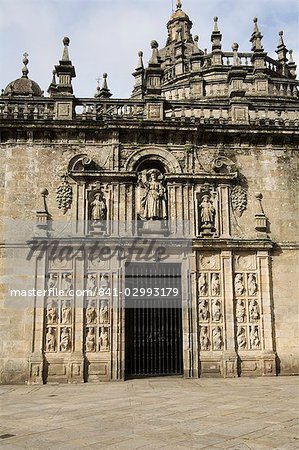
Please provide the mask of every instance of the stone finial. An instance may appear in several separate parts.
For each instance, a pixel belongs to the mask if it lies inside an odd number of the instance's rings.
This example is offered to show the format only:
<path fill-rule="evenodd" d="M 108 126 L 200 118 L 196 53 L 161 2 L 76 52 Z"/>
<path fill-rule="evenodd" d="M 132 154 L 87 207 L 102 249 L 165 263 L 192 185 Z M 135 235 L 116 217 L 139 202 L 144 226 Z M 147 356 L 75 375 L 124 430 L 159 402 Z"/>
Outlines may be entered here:
<path fill-rule="evenodd" d="M 296 79 L 297 74 L 296 73 L 297 66 L 295 62 L 294 63 L 293 55 L 293 51 L 291 48 L 289 51 L 289 62 L 288 64 L 289 74 L 291 78 Z"/>
<path fill-rule="evenodd" d="M 214 17 L 214 32 L 219 32 L 218 23 L 218 17 L 216 17 L 218 16 Z"/>
<path fill-rule="evenodd" d="M 283 35 L 283 31 L 280 31 L 279 34 L 278 45 L 276 51 L 278 57 L 278 61 L 281 63 L 282 67 L 282 73 L 283 75 L 287 75 L 287 60 L 288 62 L 287 55 L 288 51 L 284 42 Z"/>
<path fill-rule="evenodd" d="M 22 72 L 22 78 L 28 78 L 28 75 L 29 71 L 27 67 L 28 63 L 29 63 L 28 56 L 29 56 L 27 52 L 26 52 L 22 55 L 24 56 L 23 61 L 24 67 L 23 65 Z"/>
<path fill-rule="evenodd" d="M 279 35 L 278 46 L 282 46 L 280 45 L 284 46 L 283 34 L 283 30 L 282 30 L 278 33 Z"/>
<path fill-rule="evenodd" d="M 108 87 L 107 78 L 108 77 L 107 73 L 103 73 L 103 78 L 102 89 L 101 87 L 99 97 L 102 98 L 107 98 L 107 99 L 111 97 L 112 95 Z"/>
<path fill-rule="evenodd" d="M 143 59 L 143 53 L 144 52 L 140 51 L 138 53 L 138 62 L 136 70 L 142 69 L 144 68 Z"/>
<path fill-rule="evenodd" d="M 180 0 L 176 0 L 176 7 L 177 11 L 178 9 L 182 9 L 182 1 Z"/>
<path fill-rule="evenodd" d="M 291 48 L 289 51 L 290 58 L 289 56 L 289 63 L 292 63 L 290 64 L 294 63 L 293 56 L 293 51 Z"/>
<path fill-rule="evenodd" d="M 51 97 L 57 90 L 56 75 L 56 71 L 57 70 L 53 69 L 52 74 L 52 80 L 47 91 Z"/>
<path fill-rule="evenodd" d="M 260 238 L 268 238 L 267 234 L 268 230 L 268 226 L 269 224 L 268 219 L 265 214 L 262 204 L 263 195 L 259 192 L 255 194 L 255 198 L 257 199 L 258 203 L 258 211 L 255 215 L 255 229 L 257 232 L 257 237 Z"/>
<path fill-rule="evenodd" d="M 254 24 L 254 28 L 250 41 L 252 44 L 252 51 L 256 52 L 257 51 L 263 51 L 262 40 L 263 36 L 260 31 L 258 25 L 258 20 L 256 16 L 253 20 Z"/>
<path fill-rule="evenodd" d="M 152 42 L 151 40 L 152 56 L 148 64 L 155 65 L 159 64 L 159 58 L 160 60 L 159 53 L 158 49 L 159 45 L 157 41 L 153 40 Z"/>
<path fill-rule="evenodd" d="M 38 208 L 36 212 L 36 218 L 37 220 L 36 225 L 38 228 L 45 229 L 48 227 L 48 221 L 50 216 L 49 215 L 47 206 L 46 199 L 49 193 L 47 189 L 45 188 L 44 188 L 40 190 L 41 199 L 39 199 L 38 204 Z"/>
<path fill-rule="evenodd" d="M 240 57 L 239 59 L 238 53 L 239 45 L 238 43 L 234 43 L 232 44 L 233 56 L 233 65 L 236 66 L 240 66 L 241 64 Z"/>
<path fill-rule="evenodd" d="M 64 37 L 63 40 L 64 49 L 63 50 L 62 61 L 68 61 L 70 60 L 69 57 L 68 47 L 70 43 L 70 39 L 68 37 Z"/>

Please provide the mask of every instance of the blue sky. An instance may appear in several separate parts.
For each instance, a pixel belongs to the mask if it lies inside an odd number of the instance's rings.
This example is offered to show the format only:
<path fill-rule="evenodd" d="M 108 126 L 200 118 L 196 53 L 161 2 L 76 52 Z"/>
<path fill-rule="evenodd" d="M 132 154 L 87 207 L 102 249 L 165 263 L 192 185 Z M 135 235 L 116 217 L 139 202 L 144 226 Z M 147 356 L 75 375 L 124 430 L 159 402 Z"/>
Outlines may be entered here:
<path fill-rule="evenodd" d="M 9 82 L 21 75 L 22 55 L 26 50 L 29 54 L 29 77 L 38 82 L 42 89 L 46 91 L 51 80 L 52 68 L 62 56 L 62 38 L 67 35 L 70 39 L 70 55 L 78 76 L 73 82 L 75 95 L 79 97 L 89 97 L 94 95 L 97 85 L 96 80 L 104 72 L 108 72 L 108 83 L 114 97 L 130 97 L 134 81 L 131 74 L 136 66 L 138 50 L 143 50 L 145 64 L 150 56 L 150 42 L 155 38 L 163 48 L 167 37 L 166 24 L 171 14 L 172 0 L 0 0 L 0 89 L 4 88 Z M 252 18 L 258 16 L 261 31 L 264 36 L 263 43 L 266 51 L 274 58 L 278 39 L 278 31 L 283 30 L 286 46 L 293 49 L 296 62 L 299 58 L 299 0 L 183 0 L 183 8 L 189 15 L 193 23 L 193 35 L 200 35 L 200 47 L 211 49 L 210 37 L 213 26 L 213 18 L 216 14 L 219 18 L 219 27 L 223 37 L 223 51 L 231 51 L 232 42 L 239 42 L 240 51 L 250 51 L 250 38 L 253 28 Z"/>

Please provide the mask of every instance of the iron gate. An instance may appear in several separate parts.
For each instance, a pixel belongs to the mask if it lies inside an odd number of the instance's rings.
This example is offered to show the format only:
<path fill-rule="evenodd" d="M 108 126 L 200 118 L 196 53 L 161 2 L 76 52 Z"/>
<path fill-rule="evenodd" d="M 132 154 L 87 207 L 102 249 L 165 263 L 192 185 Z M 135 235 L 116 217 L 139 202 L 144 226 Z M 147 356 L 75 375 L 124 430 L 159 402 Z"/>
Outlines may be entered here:
<path fill-rule="evenodd" d="M 170 263 L 153 263 L 143 264 L 131 263 L 126 267 L 125 340 L 125 370 L 126 378 L 145 376 L 178 375 L 183 373 L 182 336 L 182 304 L 181 281 L 181 265 Z"/>

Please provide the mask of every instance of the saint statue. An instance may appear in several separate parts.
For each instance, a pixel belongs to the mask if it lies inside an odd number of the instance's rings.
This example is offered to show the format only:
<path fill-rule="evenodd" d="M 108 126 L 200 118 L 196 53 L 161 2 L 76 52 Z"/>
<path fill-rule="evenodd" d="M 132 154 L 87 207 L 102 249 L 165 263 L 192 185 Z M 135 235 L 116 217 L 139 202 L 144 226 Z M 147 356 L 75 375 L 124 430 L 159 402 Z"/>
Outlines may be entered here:
<path fill-rule="evenodd" d="M 223 342 L 222 339 L 222 335 L 221 328 L 219 327 L 215 327 L 217 328 L 214 328 L 212 333 L 213 345 L 213 350 L 221 350 Z"/>
<path fill-rule="evenodd" d="M 71 312 L 70 303 L 66 301 L 63 301 L 62 304 L 62 308 L 61 321 L 63 324 L 67 324 L 71 323 Z"/>
<path fill-rule="evenodd" d="M 104 220 L 106 220 L 107 216 L 107 212 L 106 201 L 101 190 L 94 195 L 94 198 L 90 205 L 91 205 L 91 218 L 92 222 L 96 222 Z"/>
<path fill-rule="evenodd" d="M 217 273 L 213 273 L 211 279 L 211 285 L 212 295 L 220 295 L 220 284 L 219 275 Z"/>
<path fill-rule="evenodd" d="M 108 330 L 103 327 L 101 330 L 99 338 L 100 344 L 100 350 L 107 350 L 108 348 Z"/>
<path fill-rule="evenodd" d="M 219 300 L 217 299 L 213 299 L 215 300 L 212 300 L 211 308 L 212 312 L 212 320 L 215 321 L 220 321 L 222 316 L 221 311 L 221 305 Z"/>
<path fill-rule="evenodd" d="M 254 349 L 259 349 L 260 347 L 260 341 L 258 327 L 256 326 L 254 327 L 250 327 L 250 340 L 251 348 Z"/>
<path fill-rule="evenodd" d="M 97 315 L 96 310 L 96 309 L 93 302 L 89 301 L 86 310 L 86 319 L 87 323 L 95 323 Z"/>
<path fill-rule="evenodd" d="M 257 287 L 256 278 L 254 274 L 250 273 L 249 275 L 248 273 L 248 294 L 251 295 L 256 295 L 257 291 Z"/>
<path fill-rule="evenodd" d="M 206 274 L 202 273 L 201 273 L 198 279 L 198 284 L 200 295 L 203 296 L 207 295 L 208 287 Z"/>
<path fill-rule="evenodd" d="M 201 327 L 200 338 L 200 346 L 201 350 L 208 350 L 209 348 L 210 343 L 208 335 L 208 328 L 206 327 Z"/>
<path fill-rule="evenodd" d="M 56 303 L 53 301 L 52 301 L 48 304 L 46 315 L 48 325 L 57 323 L 57 319 L 58 319 Z"/>
<path fill-rule="evenodd" d="M 108 322 L 108 306 L 107 301 L 101 301 L 100 308 L 100 316 L 99 314 L 100 323 L 103 323 Z"/>
<path fill-rule="evenodd" d="M 69 293 L 72 288 L 72 274 L 68 273 L 63 273 L 62 276 L 61 284 L 61 288 L 64 292 L 64 295 L 69 295 Z"/>
<path fill-rule="evenodd" d="M 96 282 L 96 275 L 94 274 L 89 274 L 87 275 L 86 286 L 86 290 L 90 292 L 91 296 L 95 296 L 96 294 L 97 289 Z"/>
<path fill-rule="evenodd" d="M 245 309 L 244 302 L 240 299 L 237 300 L 236 309 L 236 316 L 237 322 L 239 322 L 240 323 L 245 321 Z"/>
<path fill-rule="evenodd" d="M 161 176 L 160 172 L 156 169 L 152 169 L 147 172 L 148 181 L 140 182 L 141 186 L 145 189 L 145 193 L 141 199 L 141 208 L 142 212 L 139 216 L 144 220 L 161 220 L 167 218 L 166 195 L 166 190 L 160 180 Z"/>
<path fill-rule="evenodd" d="M 91 352 L 95 351 L 95 337 L 94 328 L 89 328 L 89 330 L 86 336 L 86 350 L 87 352 Z"/>
<path fill-rule="evenodd" d="M 70 332 L 68 328 L 63 328 L 61 333 L 61 337 L 60 341 L 61 351 L 68 351 L 70 348 L 71 341 L 70 340 Z"/>
<path fill-rule="evenodd" d="M 257 301 L 254 299 L 249 301 L 249 317 L 251 322 L 259 320 L 260 317 L 259 308 Z"/>
<path fill-rule="evenodd" d="M 208 320 L 209 317 L 208 302 L 207 300 L 202 300 L 199 304 L 199 320 L 204 321 Z"/>
<path fill-rule="evenodd" d="M 54 328 L 50 327 L 49 326 L 46 336 L 46 351 L 48 352 L 52 352 L 56 351 L 56 333 Z"/>
<path fill-rule="evenodd" d="M 245 349 L 246 347 L 246 338 L 245 329 L 242 327 L 238 327 L 237 336 L 237 340 L 238 348 L 241 349 Z"/>
<path fill-rule="evenodd" d="M 216 211 L 209 195 L 203 195 L 202 200 L 200 206 L 200 211 L 201 225 L 204 226 L 214 226 L 215 217 Z"/>
<path fill-rule="evenodd" d="M 235 279 L 234 285 L 235 289 L 236 296 L 237 295 L 241 295 L 243 294 L 245 290 L 244 285 L 243 278 L 242 274 L 236 274 Z"/>

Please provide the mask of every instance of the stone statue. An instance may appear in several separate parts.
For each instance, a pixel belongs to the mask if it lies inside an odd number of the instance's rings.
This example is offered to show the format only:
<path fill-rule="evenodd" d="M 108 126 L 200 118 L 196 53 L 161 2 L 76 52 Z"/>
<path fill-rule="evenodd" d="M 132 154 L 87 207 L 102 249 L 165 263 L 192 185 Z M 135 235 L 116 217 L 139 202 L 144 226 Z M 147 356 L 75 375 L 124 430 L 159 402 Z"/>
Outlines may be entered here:
<path fill-rule="evenodd" d="M 57 341 L 56 340 L 56 332 L 54 328 L 50 327 L 49 327 L 47 332 L 46 335 L 46 351 L 49 352 L 55 352 L 56 350 Z"/>
<path fill-rule="evenodd" d="M 245 310 L 244 301 L 240 299 L 237 300 L 236 309 L 236 318 L 237 322 L 242 323 L 245 321 L 245 314 L 246 316 Z"/>
<path fill-rule="evenodd" d="M 70 340 L 70 330 L 67 328 L 65 327 L 62 329 L 60 343 L 61 351 L 68 351 L 70 348 L 71 341 Z"/>
<path fill-rule="evenodd" d="M 109 343 L 108 332 L 106 328 L 102 327 L 99 339 L 100 343 L 100 350 L 107 350 L 109 345 Z"/>
<path fill-rule="evenodd" d="M 96 276 L 93 274 L 89 274 L 87 275 L 86 286 L 86 290 L 90 292 L 91 296 L 95 296 L 96 294 L 97 289 L 96 282 Z"/>
<path fill-rule="evenodd" d="M 146 220 L 161 220 L 167 218 L 167 209 L 166 190 L 159 179 L 161 176 L 160 172 L 156 169 L 152 169 L 147 172 L 147 177 L 150 179 L 140 185 L 145 188 L 145 193 L 141 199 L 141 206 L 140 210 L 143 211 L 140 215 L 141 219 Z"/>
<path fill-rule="evenodd" d="M 212 320 L 215 321 L 220 321 L 222 316 L 221 311 L 221 305 L 219 300 L 217 299 L 213 299 L 215 300 L 212 300 L 211 308 L 212 314 Z"/>
<path fill-rule="evenodd" d="M 247 344 L 246 341 L 246 336 L 245 329 L 242 327 L 238 327 L 237 334 L 237 344 L 239 349 L 245 349 Z"/>
<path fill-rule="evenodd" d="M 212 295 L 220 295 L 220 282 L 219 275 L 217 273 L 213 273 L 211 279 L 211 287 Z"/>
<path fill-rule="evenodd" d="M 57 287 L 57 283 L 58 279 L 57 274 L 51 273 L 50 272 L 48 282 L 47 284 L 48 290 L 53 289 Z"/>
<path fill-rule="evenodd" d="M 249 301 L 249 318 L 251 322 L 253 322 L 259 320 L 260 317 L 259 308 L 257 301 L 254 299 Z"/>
<path fill-rule="evenodd" d="M 107 219 L 107 212 L 106 201 L 101 191 L 98 191 L 94 196 L 93 200 L 90 205 L 91 207 L 91 220 L 94 222 L 102 221 Z"/>
<path fill-rule="evenodd" d="M 62 307 L 61 312 L 62 310 L 61 316 L 61 320 L 63 324 L 67 324 L 71 323 L 71 311 L 70 304 L 69 302 L 64 300 L 63 302 L 62 300 Z"/>
<path fill-rule="evenodd" d="M 200 327 L 200 346 L 201 350 L 208 350 L 210 345 L 210 341 L 208 335 L 208 327 Z"/>
<path fill-rule="evenodd" d="M 214 327 L 212 334 L 213 346 L 213 350 L 221 350 L 223 342 L 222 339 L 222 332 L 220 327 L 219 326 L 215 328 Z"/>
<path fill-rule="evenodd" d="M 69 295 L 69 292 L 72 288 L 72 275 L 69 273 L 63 273 L 62 276 L 61 284 L 61 288 L 64 292 L 65 295 Z"/>
<path fill-rule="evenodd" d="M 235 277 L 234 288 L 235 286 L 235 294 L 238 295 L 243 295 L 243 294 L 245 290 L 244 285 L 243 278 L 242 274 L 236 274 Z"/>
<path fill-rule="evenodd" d="M 250 327 L 250 340 L 251 348 L 254 349 L 259 349 L 260 347 L 260 341 L 258 327 L 256 326 L 254 327 Z"/>
<path fill-rule="evenodd" d="M 89 301 L 87 306 L 86 313 L 86 322 L 89 323 L 94 323 L 96 322 L 97 312 L 96 314 L 96 309 L 93 302 L 91 301 Z"/>
<path fill-rule="evenodd" d="M 248 294 L 251 295 L 256 295 L 257 291 L 256 275 L 250 273 L 249 275 L 248 273 Z"/>
<path fill-rule="evenodd" d="M 100 316 L 99 314 L 100 323 L 103 323 L 108 322 L 108 306 L 107 301 L 103 300 L 105 301 L 101 301 L 100 310 Z"/>
<path fill-rule="evenodd" d="M 206 300 L 201 300 L 199 304 L 199 320 L 205 321 L 208 320 L 209 316 L 208 305 L 208 301 Z"/>
<path fill-rule="evenodd" d="M 109 282 L 108 275 L 103 273 L 102 273 L 100 277 L 100 289 L 104 289 L 105 290 L 109 288 Z"/>
<path fill-rule="evenodd" d="M 48 306 L 46 316 L 48 326 L 49 325 L 58 323 L 57 322 L 58 317 L 57 310 L 57 306 L 55 302 L 53 301 L 51 301 Z"/>
<path fill-rule="evenodd" d="M 87 352 L 91 352 L 95 351 L 95 337 L 94 328 L 89 328 L 88 332 L 86 336 L 86 350 Z"/>
<path fill-rule="evenodd" d="M 203 195 L 200 206 L 200 212 L 201 224 L 203 227 L 208 226 L 214 226 L 215 218 L 216 211 L 213 205 L 209 195 Z"/>
<path fill-rule="evenodd" d="M 203 296 L 207 295 L 208 289 L 207 279 L 206 274 L 202 273 L 201 273 L 198 279 L 198 283 L 199 291 L 200 295 Z"/>

